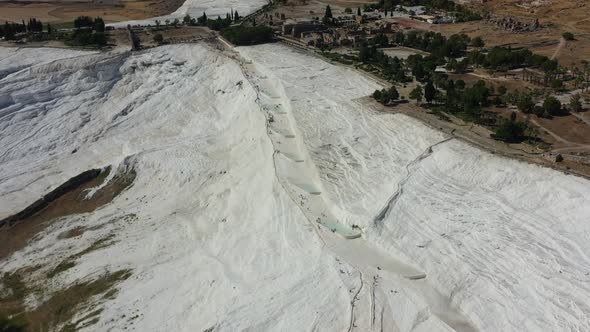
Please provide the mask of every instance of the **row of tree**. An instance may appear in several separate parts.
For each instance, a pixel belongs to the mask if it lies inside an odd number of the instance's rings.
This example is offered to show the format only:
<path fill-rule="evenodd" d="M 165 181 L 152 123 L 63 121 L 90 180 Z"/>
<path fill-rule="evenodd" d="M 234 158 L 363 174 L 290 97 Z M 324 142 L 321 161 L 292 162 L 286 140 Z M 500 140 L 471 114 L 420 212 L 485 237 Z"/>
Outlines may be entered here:
<path fill-rule="evenodd" d="M 38 33 L 43 31 L 43 25 L 41 21 L 35 18 L 30 18 L 26 24 L 23 19 L 22 23 L 13 23 L 5 22 L 4 25 L 0 25 L 0 38 L 4 37 L 7 40 L 14 40 L 17 34 L 22 33 Z"/>
<path fill-rule="evenodd" d="M 196 18 L 192 17 L 188 14 L 183 17 L 182 24 L 189 26 L 206 26 L 213 30 L 219 31 L 229 27 L 232 23 L 237 21 L 241 19 L 237 11 L 232 10 L 231 13 L 226 13 L 225 19 L 218 16 L 214 19 L 209 18 L 205 12 L 200 17 Z M 177 19 L 172 20 L 166 19 L 164 22 L 166 27 L 170 26 L 177 27 L 181 24 L 181 21 Z M 159 20 L 155 20 L 156 27 L 160 28 L 163 23 Z"/>
<path fill-rule="evenodd" d="M 74 21 L 74 27 L 77 29 L 89 29 L 100 33 L 105 31 L 105 24 L 104 20 L 100 17 L 92 18 L 88 16 L 78 16 Z"/>
<path fill-rule="evenodd" d="M 17 34 L 26 32 L 27 28 L 25 24 L 16 23 L 12 23 L 6 22 L 4 23 L 5 24 L 0 26 L 0 38 L 4 38 L 7 40 L 13 40 L 15 39 Z"/>

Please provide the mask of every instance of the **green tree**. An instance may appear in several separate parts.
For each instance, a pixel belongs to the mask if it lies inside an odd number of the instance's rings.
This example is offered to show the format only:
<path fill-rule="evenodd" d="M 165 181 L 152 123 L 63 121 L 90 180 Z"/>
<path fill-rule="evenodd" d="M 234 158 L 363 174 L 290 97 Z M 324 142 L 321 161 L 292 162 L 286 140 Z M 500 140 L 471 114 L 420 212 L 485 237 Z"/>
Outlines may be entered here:
<path fill-rule="evenodd" d="M 153 39 L 158 45 L 162 44 L 164 39 L 163 40 L 163 35 L 158 33 L 159 34 L 154 35 Z"/>
<path fill-rule="evenodd" d="M 472 38 L 471 45 L 472 47 L 481 48 L 485 46 L 485 43 L 483 39 L 479 36 L 478 36 L 473 39 Z"/>
<path fill-rule="evenodd" d="M 503 96 L 504 95 L 507 93 L 507 88 L 503 85 L 498 88 L 498 93 Z"/>
<path fill-rule="evenodd" d="M 333 18 L 331 9 L 329 5 L 327 5 L 325 11 L 324 18 L 329 19 Z"/>
<path fill-rule="evenodd" d="M 455 83 L 455 85 L 458 90 L 462 90 L 465 89 L 465 82 L 462 80 L 457 80 Z"/>
<path fill-rule="evenodd" d="M 423 98 L 423 90 L 421 86 L 419 85 L 418 85 L 410 92 L 409 97 L 410 99 L 415 100 L 416 100 L 417 103 L 421 102 Z"/>
<path fill-rule="evenodd" d="M 359 61 L 362 62 L 367 62 L 370 58 L 370 50 L 368 46 L 366 43 L 362 43 L 359 50 Z"/>
<path fill-rule="evenodd" d="M 78 16 L 74 21 L 74 26 L 76 29 L 85 28 L 89 28 L 93 27 L 94 23 L 94 22 L 91 17 L 87 16 Z"/>
<path fill-rule="evenodd" d="M 574 35 L 570 32 L 564 32 L 562 35 L 562 37 L 566 40 L 570 41 L 575 39 Z"/>
<path fill-rule="evenodd" d="M 379 90 L 375 90 L 373 94 L 373 98 L 378 101 L 381 100 L 381 91 Z"/>
<path fill-rule="evenodd" d="M 563 87 L 563 82 L 559 79 L 552 79 L 550 85 L 551 83 L 551 88 L 555 89 L 556 90 L 561 90 Z"/>
<path fill-rule="evenodd" d="M 207 16 L 205 12 L 204 11 L 202 16 L 198 18 L 198 24 L 203 26 L 207 25 L 208 20 Z M 168 26 L 168 23 L 167 24 Z"/>
<path fill-rule="evenodd" d="M 515 121 L 511 119 L 509 120 L 503 120 L 497 128 L 494 133 L 493 138 L 499 140 L 505 141 L 511 143 L 517 143 L 522 141 L 526 138 L 525 134 L 527 127 L 526 123 Z"/>
<path fill-rule="evenodd" d="M 574 112 L 580 112 L 582 109 L 581 97 L 580 94 L 573 94 L 570 99 L 569 106 L 570 110 Z"/>
<path fill-rule="evenodd" d="M 348 14 L 352 14 L 352 9 L 347 7 L 348 8 L 345 8 L 344 12 Z"/>
<path fill-rule="evenodd" d="M 357 15 L 359 16 L 363 15 L 361 13 L 361 11 L 360 7 L 357 7 Z"/>
<path fill-rule="evenodd" d="M 517 108 L 521 111 L 525 113 L 529 113 L 533 111 L 535 104 L 530 95 L 526 93 L 524 93 L 519 96 L 517 103 Z"/>
<path fill-rule="evenodd" d="M 93 27 L 96 32 L 104 32 L 105 30 L 105 25 L 104 20 L 100 17 L 98 17 L 94 19 L 94 23 Z"/>
<path fill-rule="evenodd" d="M 543 104 L 543 108 L 548 114 L 553 116 L 561 114 L 562 110 L 562 106 L 560 101 L 556 98 L 552 96 L 548 96 L 544 101 Z"/>
<path fill-rule="evenodd" d="M 395 86 L 392 86 L 389 91 L 389 95 L 392 100 L 395 100 L 399 99 L 400 96 L 398 91 Z"/>
<path fill-rule="evenodd" d="M 384 34 L 383 33 L 379 33 L 372 40 L 374 44 L 380 47 L 386 47 L 389 45 L 389 41 L 388 37 Z"/>
<path fill-rule="evenodd" d="M 433 101 L 436 95 L 436 89 L 431 81 L 428 81 L 424 88 L 424 96 L 427 102 L 430 103 Z"/>

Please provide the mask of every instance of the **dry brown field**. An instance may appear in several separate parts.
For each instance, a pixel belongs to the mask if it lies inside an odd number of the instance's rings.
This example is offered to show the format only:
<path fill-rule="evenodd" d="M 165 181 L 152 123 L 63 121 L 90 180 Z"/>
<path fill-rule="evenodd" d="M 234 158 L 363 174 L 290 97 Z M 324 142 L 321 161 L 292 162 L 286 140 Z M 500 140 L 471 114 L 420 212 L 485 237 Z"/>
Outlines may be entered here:
<path fill-rule="evenodd" d="M 579 66 L 582 60 L 590 60 L 590 18 L 587 14 L 590 10 L 590 1 L 584 0 L 539 0 L 535 1 L 525 0 L 492 0 L 483 5 L 474 5 L 476 10 L 514 18 L 527 23 L 531 22 L 536 19 L 544 26 L 543 30 L 532 32 L 514 32 L 505 30 L 486 21 L 444 25 L 440 28 L 442 33 L 449 34 L 462 32 L 472 36 L 482 36 L 488 46 L 498 45 L 528 48 L 537 53 L 558 59 L 562 65 L 569 67 L 574 64 Z M 574 34 L 576 41 L 562 41 L 561 37 L 564 32 L 570 32 Z"/>
<path fill-rule="evenodd" d="M 184 0 L 62 0 L 0 0 L 0 22 L 9 21 L 14 21 L 19 22 L 34 17 L 46 22 L 59 23 L 73 21 L 76 17 L 84 15 L 93 17 L 100 16 L 104 18 L 106 22 L 112 22 L 139 19 L 143 19 L 171 13 L 181 6 Z"/>

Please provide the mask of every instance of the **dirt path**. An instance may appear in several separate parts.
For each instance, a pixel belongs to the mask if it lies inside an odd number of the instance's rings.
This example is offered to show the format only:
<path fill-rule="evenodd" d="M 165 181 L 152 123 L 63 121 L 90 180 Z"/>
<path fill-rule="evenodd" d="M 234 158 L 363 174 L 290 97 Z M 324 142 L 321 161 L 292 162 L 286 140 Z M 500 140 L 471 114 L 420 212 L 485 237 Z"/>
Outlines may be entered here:
<path fill-rule="evenodd" d="M 566 46 L 567 42 L 565 39 L 566 38 L 562 38 L 564 37 L 560 38 L 559 43 L 557 46 L 555 51 L 551 57 L 551 60 L 553 60 L 558 56 L 562 49 Z"/>
<path fill-rule="evenodd" d="M 586 124 L 590 126 L 590 120 L 579 114 L 573 112 L 570 114 L 575 117 L 586 123 Z"/>

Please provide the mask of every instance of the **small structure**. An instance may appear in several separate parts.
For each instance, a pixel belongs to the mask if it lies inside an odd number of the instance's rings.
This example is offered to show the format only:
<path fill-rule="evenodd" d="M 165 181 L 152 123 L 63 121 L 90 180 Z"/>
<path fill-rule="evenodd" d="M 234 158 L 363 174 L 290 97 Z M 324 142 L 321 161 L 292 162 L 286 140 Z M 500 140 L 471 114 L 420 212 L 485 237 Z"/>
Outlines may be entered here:
<path fill-rule="evenodd" d="M 347 27 L 356 25 L 357 23 L 355 16 L 339 16 L 334 18 L 334 22 L 338 25 Z"/>

